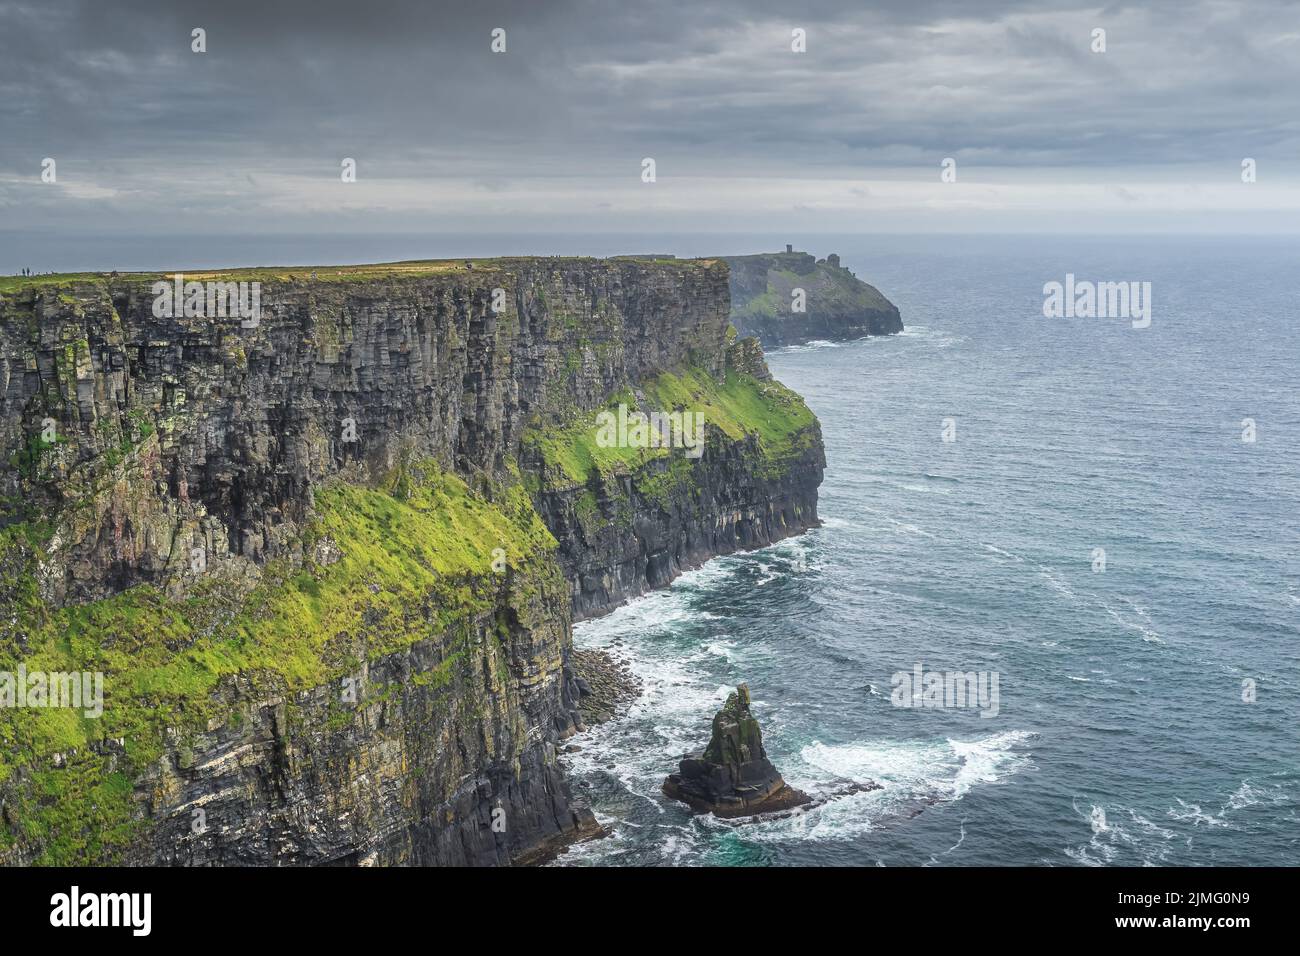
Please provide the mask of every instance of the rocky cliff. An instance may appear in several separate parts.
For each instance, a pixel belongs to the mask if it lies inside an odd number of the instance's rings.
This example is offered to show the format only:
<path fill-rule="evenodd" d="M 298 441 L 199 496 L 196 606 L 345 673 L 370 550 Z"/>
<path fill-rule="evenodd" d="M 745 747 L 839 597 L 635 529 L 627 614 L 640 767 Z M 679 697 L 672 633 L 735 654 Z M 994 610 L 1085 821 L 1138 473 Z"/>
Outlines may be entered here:
<path fill-rule="evenodd" d="M 793 251 L 725 258 L 730 268 L 730 289 L 732 300 L 732 321 L 741 335 L 757 337 L 765 347 L 795 344 L 816 340 L 836 341 L 901 332 L 903 327 L 898 309 L 872 286 L 856 278 L 833 253 L 819 261 L 809 253 Z"/>
<path fill-rule="evenodd" d="M 758 348 L 728 330 L 728 268 L 717 261 L 507 259 L 185 276 L 190 282 L 259 282 L 258 320 L 205 316 L 201 294 L 190 316 L 158 317 L 156 283 L 172 276 L 98 275 L 0 279 L 0 863 L 496 864 L 526 862 L 598 830 L 588 809 L 570 793 L 555 746 L 580 720 L 570 657 L 571 619 L 600 612 L 716 554 L 767 543 L 816 524 L 816 493 L 824 462 L 817 422 L 799 398 L 770 379 Z M 81 672 L 103 674 L 103 716 L 29 695 L 26 707 L 5 703 L 3 675 L 54 684 Z M 608 421 L 633 425 L 609 440 Z"/>

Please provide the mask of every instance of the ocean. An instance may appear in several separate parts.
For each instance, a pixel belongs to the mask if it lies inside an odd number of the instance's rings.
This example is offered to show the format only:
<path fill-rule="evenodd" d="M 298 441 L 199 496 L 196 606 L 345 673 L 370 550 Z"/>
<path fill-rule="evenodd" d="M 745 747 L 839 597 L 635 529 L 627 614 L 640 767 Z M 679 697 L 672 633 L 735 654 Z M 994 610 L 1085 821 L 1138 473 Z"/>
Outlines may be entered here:
<path fill-rule="evenodd" d="M 898 336 L 772 350 L 767 358 L 776 377 L 802 394 L 821 419 L 829 464 L 821 493 L 822 528 L 756 552 L 720 558 L 574 632 L 577 645 L 605 649 L 629 664 L 647 690 L 625 715 L 574 738 L 581 750 L 562 758 L 612 836 L 573 848 L 557 865 L 1300 865 L 1300 419 L 1297 243 L 1285 238 L 804 237 L 796 247 L 830 253 L 899 305 L 907 331 Z M 702 748 L 728 689 L 748 682 L 769 755 L 789 782 L 816 796 L 851 780 L 882 785 L 786 818 L 746 823 L 694 816 L 659 792 L 682 753 Z M 1044 318 L 1044 283 L 1075 280 L 1151 282 L 1151 326 L 1138 329 L 1126 318 Z M 923 670 L 997 675 L 996 708 L 902 706 L 894 675 Z"/>

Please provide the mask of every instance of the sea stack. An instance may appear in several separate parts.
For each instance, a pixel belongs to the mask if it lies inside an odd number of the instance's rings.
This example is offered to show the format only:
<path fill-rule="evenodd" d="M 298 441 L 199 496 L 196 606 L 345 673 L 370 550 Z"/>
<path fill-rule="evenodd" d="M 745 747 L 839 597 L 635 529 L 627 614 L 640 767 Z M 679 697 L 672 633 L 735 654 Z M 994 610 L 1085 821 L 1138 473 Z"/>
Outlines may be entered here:
<path fill-rule="evenodd" d="M 809 796 L 787 784 L 766 756 L 758 722 L 751 712 L 749 686 L 740 683 L 713 720 L 711 741 L 703 754 L 688 754 L 680 761 L 679 772 L 670 775 L 662 786 L 665 795 L 686 803 L 695 811 L 730 818 L 791 809 L 812 802 Z"/>

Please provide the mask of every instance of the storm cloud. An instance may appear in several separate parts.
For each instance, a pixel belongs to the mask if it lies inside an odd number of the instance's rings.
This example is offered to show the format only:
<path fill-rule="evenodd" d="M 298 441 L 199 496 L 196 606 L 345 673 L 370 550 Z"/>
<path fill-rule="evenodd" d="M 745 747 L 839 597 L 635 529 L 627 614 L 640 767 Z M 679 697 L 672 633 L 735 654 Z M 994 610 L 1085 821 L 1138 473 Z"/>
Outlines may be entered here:
<path fill-rule="evenodd" d="M 339 2 L 97 2 L 0 0 L 0 229 L 207 228 L 215 231 L 785 228 L 953 228 L 965 222 L 1042 225 L 1083 210 L 1153 224 L 1210 213 L 1242 229 L 1300 208 L 1300 9 L 1288 2 L 1198 0 L 1105 5 L 1004 0 L 870 3 L 710 0 L 610 4 L 586 0 L 504 3 Z M 1258 162 L 1259 182 L 1245 188 L 1239 175 L 1246 156 Z M 58 184 L 40 182 L 44 157 L 57 160 Z M 956 159 L 957 183 L 939 182 L 940 161 Z M 357 183 L 340 182 L 342 159 L 356 159 Z M 207 53 L 191 52 L 193 29 L 206 31 Z M 656 159 L 656 183 L 640 180 L 645 157 Z M 506 53 L 489 49 L 495 28 L 505 29 Z M 791 52 L 794 29 L 806 32 L 806 53 Z M 1095 29 L 1106 30 L 1106 52 L 1092 51 Z"/>

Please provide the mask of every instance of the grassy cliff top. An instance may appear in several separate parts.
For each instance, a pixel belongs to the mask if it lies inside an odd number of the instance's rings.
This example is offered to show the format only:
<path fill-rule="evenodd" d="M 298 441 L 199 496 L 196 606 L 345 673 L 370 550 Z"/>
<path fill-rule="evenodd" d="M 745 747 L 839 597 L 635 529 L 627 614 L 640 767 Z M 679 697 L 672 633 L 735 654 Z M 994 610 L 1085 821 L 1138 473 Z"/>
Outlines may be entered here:
<path fill-rule="evenodd" d="M 466 263 L 472 264 L 474 272 L 509 272 L 543 264 L 576 265 L 603 263 L 669 267 L 686 270 L 708 268 L 720 261 L 715 259 L 678 259 L 670 257 L 621 256 L 604 259 L 589 257 L 516 256 L 510 257 L 402 261 L 389 263 L 341 265 L 262 266 L 209 270 L 177 270 L 189 281 L 254 281 L 277 282 L 301 281 L 352 282 L 398 278 L 419 278 L 471 272 Z M 109 280 L 149 282 L 171 279 L 178 272 L 84 272 L 47 274 L 31 276 L 0 276 L 0 293 L 13 292 L 26 288 L 54 288 Z"/>

